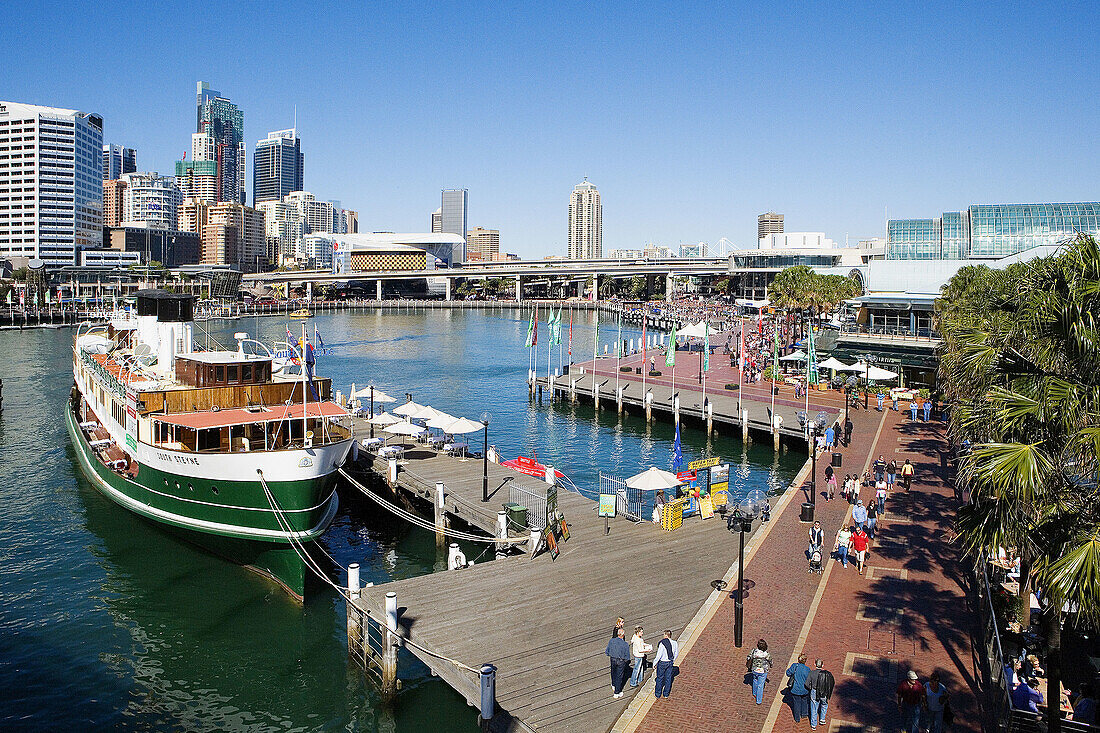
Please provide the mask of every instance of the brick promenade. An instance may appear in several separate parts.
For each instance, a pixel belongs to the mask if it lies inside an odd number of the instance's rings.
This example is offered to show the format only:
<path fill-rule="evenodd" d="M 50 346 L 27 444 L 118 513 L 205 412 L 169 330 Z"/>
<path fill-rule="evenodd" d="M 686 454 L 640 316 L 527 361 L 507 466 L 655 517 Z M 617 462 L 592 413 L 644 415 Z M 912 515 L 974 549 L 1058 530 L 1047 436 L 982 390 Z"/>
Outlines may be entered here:
<path fill-rule="evenodd" d="M 795 725 L 785 695 L 785 670 L 801 650 L 812 660 L 819 655 L 837 680 L 824 731 L 891 731 L 900 729 L 892 690 L 910 667 L 923 679 L 938 669 L 950 692 L 956 715 L 953 731 L 980 730 L 970 631 L 971 616 L 963 586 L 965 580 L 948 536 L 957 501 L 945 479 L 946 457 L 942 423 L 910 423 L 909 413 L 872 410 L 852 412 L 855 431 L 838 473 L 865 471 L 877 455 L 903 462 L 906 457 L 916 466 L 916 480 L 908 497 L 900 487 L 887 499 L 887 512 L 869 552 L 867 575 L 860 577 L 852 563 L 847 570 L 830 560 L 823 574 L 808 573 L 805 555 L 809 528 L 799 522 L 797 500 L 777 517 L 756 552 L 746 557 L 746 578 L 752 585 L 745 598 L 744 647 L 733 646 L 734 601 L 726 593 L 702 628 L 684 642 L 671 698 L 654 701 L 652 679 L 616 724 L 615 731 L 783 731 L 810 730 L 807 718 Z M 767 639 L 774 664 L 761 706 L 755 706 L 745 672 L 745 657 L 759 638 Z M 817 511 L 829 547 L 840 523 L 850 519 L 848 504 L 839 498 L 827 503 L 818 496 Z M 872 499 L 873 489 L 864 486 L 861 496 L 866 504 Z M 818 461 L 819 493 L 823 485 L 824 462 Z"/>

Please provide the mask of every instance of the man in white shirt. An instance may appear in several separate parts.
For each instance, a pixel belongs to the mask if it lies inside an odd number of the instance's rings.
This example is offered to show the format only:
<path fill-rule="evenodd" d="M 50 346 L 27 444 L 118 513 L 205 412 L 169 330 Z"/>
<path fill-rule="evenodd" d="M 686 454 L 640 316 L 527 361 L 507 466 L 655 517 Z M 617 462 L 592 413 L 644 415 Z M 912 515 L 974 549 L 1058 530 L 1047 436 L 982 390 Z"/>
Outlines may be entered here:
<path fill-rule="evenodd" d="M 671 688 L 675 660 L 678 653 L 678 643 L 672 639 L 672 630 L 665 629 L 663 639 L 658 643 L 655 659 L 656 664 L 655 685 L 655 695 L 657 699 L 669 697 Z"/>

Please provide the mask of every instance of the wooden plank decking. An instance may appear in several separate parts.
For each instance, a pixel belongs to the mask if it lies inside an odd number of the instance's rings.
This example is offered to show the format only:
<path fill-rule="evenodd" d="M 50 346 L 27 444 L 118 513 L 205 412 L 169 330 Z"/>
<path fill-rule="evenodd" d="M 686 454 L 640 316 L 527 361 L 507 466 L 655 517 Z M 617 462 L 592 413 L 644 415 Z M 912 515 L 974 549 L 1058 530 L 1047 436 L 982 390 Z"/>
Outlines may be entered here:
<path fill-rule="evenodd" d="M 383 618 L 386 592 L 396 593 L 402 635 L 419 645 L 472 667 L 491 662 L 498 668 L 496 687 L 498 710 L 493 729 L 590 733 L 609 730 L 632 698 L 613 699 L 605 650 L 616 615 L 645 627 L 647 640 L 656 643 L 665 627 L 678 635 L 712 592 L 711 581 L 725 576 L 736 556 L 737 536 L 728 532 L 724 520 L 689 518 L 680 530 L 665 533 L 650 523 L 635 524 L 622 519 L 613 519 L 607 536 L 593 500 L 561 489 L 558 503 L 569 525 L 570 538 L 555 561 L 546 552 L 536 557 L 516 556 L 461 569 L 366 587 L 356 605 L 375 619 Z M 424 449 L 403 462 L 404 476 L 439 477 L 456 496 L 457 507 L 481 503 L 481 462 L 432 456 Z M 408 646 L 414 653 L 474 705 L 480 697 L 477 676 Z M 490 464 L 490 491 L 509 473 L 518 481 L 538 481 Z M 490 501 L 493 514 L 507 498 Z"/>

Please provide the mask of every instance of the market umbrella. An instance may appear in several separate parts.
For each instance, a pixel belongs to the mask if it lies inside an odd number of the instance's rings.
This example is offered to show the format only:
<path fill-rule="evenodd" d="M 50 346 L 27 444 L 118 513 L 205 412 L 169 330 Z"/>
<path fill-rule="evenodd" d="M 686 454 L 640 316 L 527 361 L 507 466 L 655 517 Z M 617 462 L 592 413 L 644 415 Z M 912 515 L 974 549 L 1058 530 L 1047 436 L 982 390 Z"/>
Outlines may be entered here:
<path fill-rule="evenodd" d="M 467 434 L 483 430 L 486 426 L 482 423 L 461 417 L 448 424 L 443 428 L 444 432 L 452 434 Z"/>
<path fill-rule="evenodd" d="M 406 422 L 401 418 L 392 414 L 383 412 L 369 419 L 368 422 L 372 424 L 385 426 L 394 424 L 398 422 Z"/>
<path fill-rule="evenodd" d="M 830 358 L 818 364 L 819 368 L 836 370 L 839 371 L 844 371 L 848 369 L 849 366 L 831 356 Z"/>
<path fill-rule="evenodd" d="M 792 353 L 782 357 L 780 357 L 779 361 L 806 361 L 807 355 L 803 351 L 799 350 Z"/>
<path fill-rule="evenodd" d="M 383 427 L 383 431 L 396 435 L 407 436 L 418 436 L 428 431 L 422 426 L 416 425 L 403 420 L 396 423 Z"/>
<path fill-rule="evenodd" d="M 414 419 L 420 419 L 429 420 L 446 414 L 429 406 L 423 406 L 422 408 L 408 415 L 409 418 Z"/>
<path fill-rule="evenodd" d="M 838 371 L 855 372 L 863 373 L 865 366 L 858 362 L 854 364 L 841 367 L 837 367 Z"/>
<path fill-rule="evenodd" d="M 436 410 L 437 414 L 426 422 L 427 427 L 441 429 L 445 432 L 448 425 L 459 418 Z"/>
<path fill-rule="evenodd" d="M 868 367 L 867 362 L 858 362 L 852 367 L 858 367 L 858 373 L 863 376 L 872 381 L 889 381 L 898 377 L 898 373 L 873 366 Z"/>
<path fill-rule="evenodd" d="M 645 471 L 629 478 L 625 482 L 628 487 L 643 490 L 654 491 L 670 489 L 678 486 L 682 483 L 674 473 L 651 467 Z"/>
<path fill-rule="evenodd" d="M 395 414 L 409 417 L 420 410 L 424 408 L 424 406 L 412 401 L 409 401 L 396 408 L 392 409 L 391 412 Z"/>
<path fill-rule="evenodd" d="M 373 399 L 375 403 L 386 403 L 398 401 L 375 387 L 373 394 Z M 356 390 L 353 382 L 351 398 L 371 398 L 371 387 L 369 386 Z"/>

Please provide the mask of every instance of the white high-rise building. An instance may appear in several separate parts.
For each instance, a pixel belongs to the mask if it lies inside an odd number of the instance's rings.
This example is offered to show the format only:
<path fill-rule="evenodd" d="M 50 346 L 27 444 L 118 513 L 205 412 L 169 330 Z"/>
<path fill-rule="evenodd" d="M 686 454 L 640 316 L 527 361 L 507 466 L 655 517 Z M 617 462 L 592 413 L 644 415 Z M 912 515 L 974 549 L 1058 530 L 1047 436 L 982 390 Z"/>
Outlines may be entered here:
<path fill-rule="evenodd" d="M 122 179 L 126 184 L 123 196 L 122 223 L 144 223 L 156 229 L 175 229 L 177 224 L 178 209 L 184 197 L 176 184 L 176 178 L 172 176 L 161 176 L 155 172 L 151 173 L 130 173 L 123 175 Z"/>
<path fill-rule="evenodd" d="M 456 234 L 464 239 L 467 231 L 468 213 L 468 189 L 451 189 L 442 191 L 441 202 L 441 233 Z M 463 246 L 460 262 L 466 260 L 465 250 Z"/>
<path fill-rule="evenodd" d="M 568 257 L 572 259 L 597 259 L 602 257 L 602 207 L 600 195 L 596 187 L 586 179 L 575 187 L 571 194 L 569 208 Z"/>
<path fill-rule="evenodd" d="M 0 170 L 0 254 L 41 259 L 50 267 L 79 264 L 79 250 L 101 247 L 102 242 L 103 191 L 102 184 L 103 121 L 99 115 L 72 110 L 0 101 L 0 157 L 5 164 Z"/>

